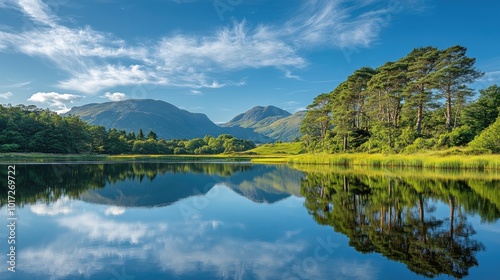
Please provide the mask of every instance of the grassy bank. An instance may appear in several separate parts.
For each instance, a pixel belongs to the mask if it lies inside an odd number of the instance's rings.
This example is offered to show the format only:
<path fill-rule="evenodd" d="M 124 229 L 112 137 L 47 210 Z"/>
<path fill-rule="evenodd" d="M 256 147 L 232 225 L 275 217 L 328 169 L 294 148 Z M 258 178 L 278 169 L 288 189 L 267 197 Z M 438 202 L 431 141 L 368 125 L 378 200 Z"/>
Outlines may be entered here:
<path fill-rule="evenodd" d="M 308 173 L 315 173 L 327 175 L 332 173 L 349 175 L 353 174 L 371 176 L 378 176 L 394 178 L 410 178 L 421 179 L 444 180 L 500 180 L 500 169 L 492 169 L 481 172 L 471 169 L 429 169 L 406 167 L 381 167 L 357 166 L 349 166 L 351 167 L 313 164 L 301 164 L 299 165 L 293 165 L 293 168 Z"/>
<path fill-rule="evenodd" d="M 34 153 L 4 153 L 0 155 L 0 162 L 7 163 L 11 163 L 28 162 L 33 163 L 42 162 L 67 162 L 104 161 L 146 161 L 150 160 L 155 161 L 170 161 L 174 162 L 185 161 L 226 161 L 230 162 L 235 161 L 250 161 L 252 156 L 233 154 L 207 155 L 140 155 L 136 154 L 128 155 L 103 155 L 81 154 L 56 154 Z"/>
<path fill-rule="evenodd" d="M 385 167 L 405 167 L 430 169 L 469 170 L 500 170 L 500 155 L 485 154 L 481 155 L 475 155 L 466 150 L 459 150 L 455 149 L 444 151 L 425 152 L 418 154 L 407 155 L 393 154 L 367 154 L 363 153 L 343 154 L 328 154 L 324 153 L 312 154 L 301 154 L 301 143 L 281 143 L 279 144 L 266 144 L 244 153 L 209 155 L 86 155 L 65 155 L 34 153 L 19 154 L 21 153 L 0 154 L 0 162 L 10 163 L 17 162 L 44 162 L 77 161 L 164 161 L 178 162 L 183 161 L 222 161 L 226 162 L 245 161 L 251 161 L 255 163 L 286 163 L 294 165 L 319 165 L 351 167 L 356 166 Z"/>
<path fill-rule="evenodd" d="M 78 154 L 59 154 L 37 153 L 0 153 L 0 162 L 8 163 L 25 162 L 48 162 L 71 161 L 102 161 L 106 160 L 107 156 L 105 155 Z"/>
<path fill-rule="evenodd" d="M 299 165 L 304 164 L 334 165 L 341 166 L 360 166 L 383 167 L 405 167 L 434 169 L 460 169 L 483 170 L 500 170 L 500 155 L 446 155 L 432 154 L 396 155 L 374 154 L 306 154 L 289 157 L 287 163 Z"/>

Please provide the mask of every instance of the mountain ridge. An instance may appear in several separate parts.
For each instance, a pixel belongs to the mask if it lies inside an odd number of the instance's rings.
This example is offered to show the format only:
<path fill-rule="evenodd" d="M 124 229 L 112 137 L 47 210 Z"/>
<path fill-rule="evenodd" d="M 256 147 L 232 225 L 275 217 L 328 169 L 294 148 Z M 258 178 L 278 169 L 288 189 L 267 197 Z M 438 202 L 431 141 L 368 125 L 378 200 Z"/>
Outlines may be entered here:
<path fill-rule="evenodd" d="M 292 114 L 287 111 L 271 105 L 267 106 L 256 106 L 243 113 L 239 114 L 225 124 L 221 124 L 222 127 L 234 127 L 251 128 L 255 132 L 262 134 L 275 140 L 288 142 L 300 138 L 300 124 L 305 115 L 305 111 L 300 111 Z"/>
<path fill-rule="evenodd" d="M 92 125 L 102 125 L 108 129 L 114 128 L 131 132 L 136 132 L 142 129 L 145 133 L 149 130 L 153 130 L 160 138 L 169 139 L 185 139 L 200 138 L 208 135 L 217 136 L 223 134 L 230 134 L 235 137 L 263 143 L 272 141 L 271 139 L 250 129 L 238 127 L 230 128 L 221 127 L 212 122 L 205 114 L 199 113 L 193 113 L 179 108 L 174 105 L 164 101 L 149 99 L 126 99 L 128 100 L 99 103 L 93 103 L 74 107 L 63 115 L 74 115 L 78 116 Z"/>

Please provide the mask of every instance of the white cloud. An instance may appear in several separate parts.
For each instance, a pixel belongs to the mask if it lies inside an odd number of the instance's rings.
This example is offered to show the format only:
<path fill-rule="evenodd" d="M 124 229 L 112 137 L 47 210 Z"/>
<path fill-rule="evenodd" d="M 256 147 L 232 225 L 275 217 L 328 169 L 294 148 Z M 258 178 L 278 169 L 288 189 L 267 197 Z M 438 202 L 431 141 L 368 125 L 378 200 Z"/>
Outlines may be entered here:
<path fill-rule="evenodd" d="M 500 80 L 500 70 L 496 70 L 498 71 L 491 71 L 485 72 L 485 75 L 478 81 L 488 82 L 492 83 L 495 82 L 499 82 Z"/>
<path fill-rule="evenodd" d="M 332 1 L 320 0 L 310 0 L 305 2 L 298 16 L 287 22 L 284 29 L 285 33 L 296 38 L 293 42 L 302 47 L 309 48 L 319 46 L 335 47 L 343 49 L 350 48 L 365 48 L 370 46 L 378 37 L 382 28 L 387 26 L 393 14 L 399 13 L 404 3 L 399 2 L 395 5 L 390 2 L 382 1 L 365 1 L 343 0 Z"/>
<path fill-rule="evenodd" d="M 30 82 L 16 82 L 18 83 L 5 84 L 0 86 L 0 88 L 22 88 L 32 83 Z"/>
<path fill-rule="evenodd" d="M 105 211 L 105 215 L 109 216 L 110 215 L 117 216 L 121 215 L 125 213 L 126 209 L 125 207 L 113 206 L 109 206 Z"/>
<path fill-rule="evenodd" d="M 118 92 L 113 93 L 107 92 L 100 98 L 106 98 L 110 100 L 111 101 L 121 101 L 126 99 L 127 98 L 126 94 Z"/>
<path fill-rule="evenodd" d="M 139 65 L 132 65 L 128 67 L 124 66 L 116 66 L 108 64 L 102 67 L 92 68 L 88 69 L 84 72 L 80 73 L 75 73 L 71 79 L 58 83 L 60 88 L 76 90 L 90 94 L 103 89 L 118 86 L 152 84 L 163 84 L 161 80 L 154 77 L 154 73 L 149 72 Z"/>
<path fill-rule="evenodd" d="M 197 90 L 191 90 L 190 93 L 194 95 L 199 95 L 203 94 L 201 91 Z"/>
<path fill-rule="evenodd" d="M 62 94 L 55 92 L 39 92 L 32 95 L 27 101 L 39 103 L 44 104 L 48 104 L 55 112 L 60 113 L 65 113 L 70 110 L 67 106 L 67 102 L 72 103 L 81 99 L 83 96 L 71 94 Z"/>
<path fill-rule="evenodd" d="M 140 223 L 122 223 L 110 220 L 106 220 L 95 214 L 89 213 L 66 218 L 59 219 L 60 225 L 81 233 L 93 240 L 98 240 L 110 242 L 128 242 L 131 244 L 135 244 L 139 243 L 141 239 L 145 237 L 147 233 L 147 225 Z"/>
<path fill-rule="evenodd" d="M 55 22 L 56 18 L 52 15 L 47 5 L 39 0 L 18 0 L 18 4 L 21 9 L 29 16 L 30 16 L 33 21 L 47 25 L 51 26 L 55 26 Z"/>
<path fill-rule="evenodd" d="M 7 99 L 8 99 L 14 95 L 10 92 L 6 92 L 1 94 L 0 93 L 0 98 Z"/>
<path fill-rule="evenodd" d="M 37 203 L 30 206 L 31 211 L 35 214 L 45 216 L 43 215 L 53 216 L 61 214 L 69 214 L 73 212 L 71 201 L 67 196 L 64 196 L 48 206 L 46 203 Z"/>
<path fill-rule="evenodd" d="M 95 30 L 89 26 L 74 28 L 63 26 L 47 5 L 40 0 L 18 0 L 17 5 L 22 12 L 38 24 L 26 31 L 0 31 L 0 50 L 20 52 L 27 55 L 49 60 L 68 74 L 68 78 L 56 84 L 63 89 L 76 90 L 88 94 L 94 94 L 102 90 L 119 86 L 142 85 L 146 84 L 197 89 L 204 88 L 220 88 L 226 86 L 237 86 L 242 84 L 232 81 L 217 81 L 213 78 L 230 71 L 273 67 L 284 72 L 285 77 L 300 80 L 299 76 L 292 74 L 292 69 L 307 67 L 307 62 L 300 53 L 311 48 L 352 48 L 369 47 L 377 38 L 396 10 L 384 1 L 368 1 L 340 0 L 336 1 L 318 0 L 307 0 L 293 18 L 285 22 L 252 26 L 245 21 L 237 22 L 211 33 L 200 36 L 181 34 L 160 38 L 146 46 L 141 44 L 133 45 L 108 33 Z M 116 63 L 120 59 L 126 59 L 120 63 Z"/>
<path fill-rule="evenodd" d="M 279 38 L 277 38 L 275 33 L 265 26 L 261 26 L 253 29 L 248 28 L 245 21 L 233 25 L 232 27 L 223 28 L 213 36 L 208 36 L 199 38 L 195 37 L 179 35 L 174 37 L 163 38 L 156 50 L 165 69 L 169 69 L 186 68 L 198 66 L 207 66 L 205 67 L 217 66 L 225 70 L 249 68 L 272 67 L 284 67 L 288 66 L 301 67 L 305 64 L 305 60 L 295 53 L 296 50 Z M 185 67 L 187 61 L 189 66 Z"/>

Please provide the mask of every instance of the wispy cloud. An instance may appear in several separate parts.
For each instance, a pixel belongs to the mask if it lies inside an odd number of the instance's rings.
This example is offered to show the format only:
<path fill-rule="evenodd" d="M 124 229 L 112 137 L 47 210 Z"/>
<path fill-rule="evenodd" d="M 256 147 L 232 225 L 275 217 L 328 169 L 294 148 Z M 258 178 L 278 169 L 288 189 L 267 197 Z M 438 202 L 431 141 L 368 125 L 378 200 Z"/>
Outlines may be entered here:
<path fill-rule="evenodd" d="M 107 92 L 102 96 L 99 97 L 104 98 L 111 100 L 109 101 L 121 101 L 126 99 L 127 98 L 126 94 L 118 92 L 113 93 Z"/>
<path fill-rule="evenodd" d="M 0 98 L 7 99 L 8 99 L 14 95 L 10 92 L 6 92 L 1 94 L 0 93 Z"/>
<path fill-rule="evenodd" d="M 189 92 L 193 95 L 201 95 L 204 93 L 198 90 L 192 90 Z"/>
<path fill-rule="evenodd" d="M 32 83 L 30 82 L 19 82 L 15 83 L 11 83 L 3 85 L 0 86 L 0 88 L 21 88 L 26 86 Z"/>
<path fill-rule="evenodd" d="M 152 83 L 160 85 L 161 81 L 155 78 L 153 73 L 148 72 L 142 65 L 121 66 L 117 66 L 109 64 L 101 67 L 87 69 L 85 72 L 79 73 L 75 73 L 71 79 L 62 81 L 58 84 L 60 88 L 76 90 L 87 93 L 91 93 L 116 86 L 137 85 L 148 84 Z"/>
<path fill-rule="evenodd" d="M 283 71 L 286 78 L 301 80 L 292 70 L 304 68 L 308 63 L 301 53 L 312 48 L 354 48 L 369 47 L 378 37 L 382 28 L 386 26 L 390 19 L 387 15 L 395 12 L 385 1 L 353 0 L 309 0 L 304 2 L 295 17 L 280 23 L 265 23 L 255 26 L 243 20 L 201 36 L 182 34 L 153 39 L 150 45 L 134 45 L 109 33 L 95 30 L 89 26 L 73 28 L 62 25 L 60 20 L 42 0 L 10 0 L 27 17 L 36 23 L 31 30 L 21 31 L 0 31 L 0 51 L 15 51 L 31 56 L 49 60 L 68 74 L 68 78 L 57 83 L 60 88 L 91 94 L 119 86 L 142 85 L 147 84 L 196 89 L 205 88 L 219 88 L 227 86 L 238 86 L 239 82 L 229 81 L 220 81 L 214 78 L 224 73 L 246 69 L 275 68 Z M 9 8 L 13 5 L 0 5 L 0 8 Z"/>
<path fill-rule="evenodd" d="M 17 3 L 19 5 L 20 9 L 24 11 L 25 13 L 31 17 L 31 19 L 37 23 L 39 23 L 51 26 L 55 26 L 56 16 L 52 15 L 47 5 L 40 0 L 18 0 Z"/>
<path fill-rule="evenodd" d="M 493 83 L 494 82 L 499 82 L 500 80 L 500 70 L 496 70 L 498 71 L 491 71 L 485 72 L 485 75 L 480 80 L 480 81 Z"/>
<path fill-rule="evenodd" d="M 44 104 L 48 104 L 55 112 L 60 113 L 65 113 L 70 110 L 67 106 L 67 103 L 72 103 L 81 99 L 83 96 L 71 94 L 62 94 L 55 92 L 39 92 L 32 95 L 27 101 L 39 103 Z"/>

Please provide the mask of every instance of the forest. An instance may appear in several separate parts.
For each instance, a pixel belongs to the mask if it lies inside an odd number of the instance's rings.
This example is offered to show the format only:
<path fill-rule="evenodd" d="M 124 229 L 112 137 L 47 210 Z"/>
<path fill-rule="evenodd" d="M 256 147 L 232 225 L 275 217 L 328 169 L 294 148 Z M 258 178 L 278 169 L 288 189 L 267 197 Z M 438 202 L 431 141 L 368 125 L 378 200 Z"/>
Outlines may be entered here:
<path fill-rule="evenodd" d="M 226 134 L 215 137 L 207 135 L 203 138 L 198 138 L 187 140 L 174 139 L 170 140 L 159 139 L 154 131 L 150 131 L 146 134 L 140 129 L 138 133 L 106 128 L 102 126 L 89 125 L 77 116 L 69 116 L 63 117 L 47 109 L 40 109 L 35 106 L 16 105 L 18 106 L 0 106 L 0 152 L 19 152 L 26 153 L 33 152 L 67 154 L 82 154 L 86 153 L 99 154 L 211 154 L 230 153 L 244 151 L 255 148 L 253 141 L 238 139 Z"/>
<path fill-rule="evenodd" d="M 349 239 L 349 246 L 362 253 L 378 253 L 392 260 L 405 264 L 409 270 L 428 278 L 444 275 L 457 279 L 466 278 L 471 268 L 479 265 L 477 254 L 487 249 L 480 241 L 474 238 L 475 230 L 465 214 L 474 213 L 481 217 L 481 221 L 494 222 L 499 218 L 499 202 L 496 189 L 499 180 L 491 180 L 436 178 L 434 172 L 433 179 L 423 178 L 420 173 L 407 176 L 382 174 L 356 173 L 351 171 L 335 173 L 329 172 L 308 172 L 306 179 L 301 181 L 301 193 L 305 198 L 304 204 L 310 214 L 319 224 L 332 226 L 335 231 L 346 235 Z M 439 215 L 433 204 L 439 202 L 448 205 L 448 216 Z"/>
<path fill-rule="evenodd" d="M 357 70 L 331 92 L 320 94 L 307 109 L 307 114 L 301 125 L 302 141 L 309 152 L 328 152 L 411 153 L 424 150 L 432 150 L 466 146 L 478 153 L 500 153 L 500 119 L 499 115 L 500 97 L 500 87 L 493 85 L 481 90 L 477 93 L 468 86 L 485 75 L 475 67 L 475 58 L 467 57 L 467 48 L 460 46 L 455 46 L 442 50 L 429 46 L 415 49 L 404 57 L 394 62 L 388 62 L 377 68 L 364 67 Z"/>

